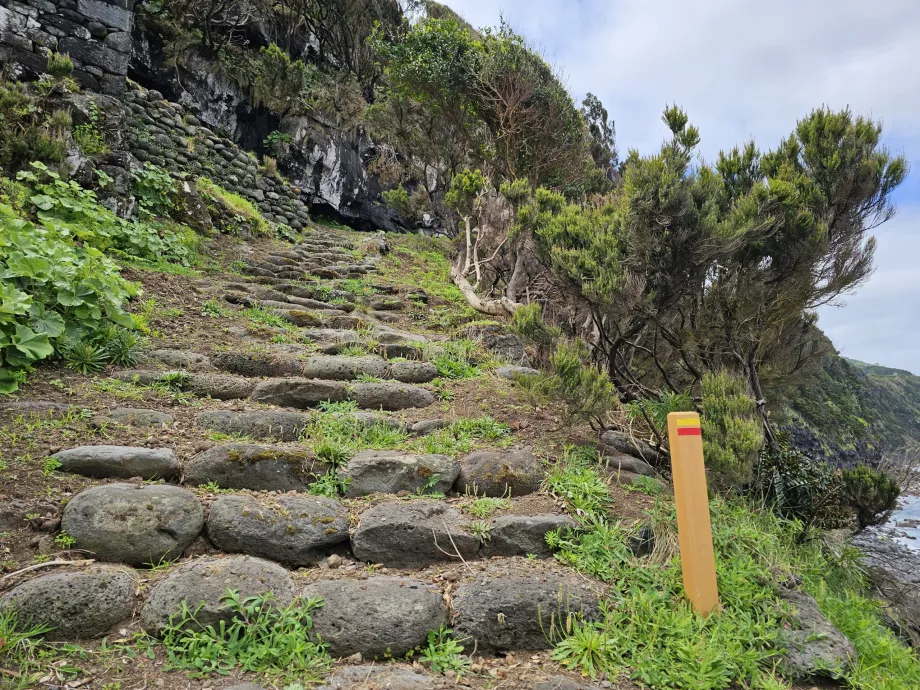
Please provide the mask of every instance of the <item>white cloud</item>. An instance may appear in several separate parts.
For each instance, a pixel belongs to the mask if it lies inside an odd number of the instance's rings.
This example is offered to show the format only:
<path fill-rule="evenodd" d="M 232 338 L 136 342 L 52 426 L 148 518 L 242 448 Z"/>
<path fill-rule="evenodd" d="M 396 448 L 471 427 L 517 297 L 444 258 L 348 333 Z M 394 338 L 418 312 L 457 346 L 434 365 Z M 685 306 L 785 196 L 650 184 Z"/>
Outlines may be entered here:
<path fill-rule="evenodd" d="M 447 0 L 448 4 L 476 26 L 497 24 L 501 15 L 545 53 L 547 58 L 564 74 L 573 93 L 579 98 L 589 91 L 598 94 L 616 121 L 618 147 L 654 151 L 666 134 L 659 118 L 664 105 L 675 102 L 685 108 L 702 133 L 701 153 L 711 161 L 719 151 L 754 137 L 762 149 L 772 148 L 793 129 L 796 121 L 817 106 L 846 107 L 884 121 L 886 143 L 897 153 L 905 153 L 916 171 L 897 194 L 905 205 L 897 219 L 878 229 L 877 273 L 843 308 L 822 310 L 821 324 L 844 355 L 920 372 L 920 276 L 913 259 L 920 253 L 920 182 L 920 3 L 915 0 L 879 0 L 867 5 L 864 0 L 776 0 L 767 3 L 736 0 L 520 0 Z"/>

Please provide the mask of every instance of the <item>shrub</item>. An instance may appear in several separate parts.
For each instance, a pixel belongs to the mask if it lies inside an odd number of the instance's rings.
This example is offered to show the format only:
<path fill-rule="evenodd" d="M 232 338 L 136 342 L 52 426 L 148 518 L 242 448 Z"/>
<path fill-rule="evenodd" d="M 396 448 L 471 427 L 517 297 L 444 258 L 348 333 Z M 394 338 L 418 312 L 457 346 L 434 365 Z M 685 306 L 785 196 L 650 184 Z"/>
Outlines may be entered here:
<path fill-rule="evenodd" d="M 550 354 L 563 333 L 560 328 L 553 326 L 548 326 L 544 323 L 541 305 L 537 303 L 531 303 L 518 308 L 513 315 L 508 329 L 517 335 L 527 344 L 532 346 L 536 349 L 537 359 L 540 365 L 546 365 Z"/>
<path fill-rule="evenodd" d="M 757 416 L 755 400 L 747 393 L 747 387 L 743 380 L 726 372 L 714 373 L 706 372 L 701 383 L 703 411 L 701 422 L 706 465 L 717 475 L 714 479 L 719 483 L 729 485 L 740 485 L 749 483 L 753 467 L 763 444 L 763 435 L 761 423 Z"/>
<path fill-rule="evenodd" d="M 846 687 L 892 690 L 916 686 L 920 679 L 920 662 L 885 626 L 877 605 L 868 598 L 867 584 L 849 551 L 836 556 L 824 551 L 818 542 L 802 543 L 800 525 L 783 520 L 768 511 L 753 510 L 742 501 L 712 500 L 710 506 L 722 613 L 704 618 L 693 612 L 683 588 L 680 561 L 674 557 L 675 513 L 673 503 L 659 498 L 650 514 L 656 545 L 650 557 L 634 557 L 629 542 L 631 534 L 621 521 L 605 516 L 608 501 L 599 494 L 604 481 L 595 468 L 583 461 L 572 479 L 565 482 L 570 491 L 559 494 L 581 525 L 549 534 L 548 541 L 560 561 L 609 584 L 609 594 L 601 603 L 601 618 L 595 622 L 577 621 L 557 632 L 554 659 L 589 676 L 622 674 L 644 687 L 683 690 L 725 690 L 736 687 L 777 688 L 774 667 L 782 646 L 787 611 L 776 595 L 776 578 L 794 573 L 803 579 L 802 589 L 814 596 L 823 614 L 855 644 L 859 656 L 844 679 Z"/>
<path fill-rule="evenodd" d="M 401 185 L 391 190 L 382 191 L 382 197 L 386 205 L 396 211 L 403 216 L 407 217 L 411 215 L 411 210 L 410 206 L 409 195 L 405 188 Z"/>
<path fill-rule="evenodd" d="M 884 523 L 896 506 L 900 488 L 892 476 L 884 472 L 864 465 L 842 471 L 843 494 L 845 503 L 854 510 L 860 529 Z"/>
<path fill-rule="evenodd" d="M 293 140 L 291 135 L 275 130 L 267 135 L 263 142 L 266 151 L 270 153 L 277 158 L 283 156 L 286 152 L 289 145 Z"/>
<path fill-rule="evenodd" d="M 69 77 L 73 74 L 74 66 L 72 61 L 68 55 L 52 52 L 48 57 L 46 71 L 53 79 L 58 80 L 64 79 Z"/>
<path fill-rule="evenodd" d="M 788 438 L 780 434 L 778 451 L 767 445 L 762 448 L 755 470 L 751 493 L 760 501 L 771 508 L 778 515 L 787 519 L 800 521 L 805 528 L 812 526 L 829 529 L 842 526 L 847 518 L 844 506 L 842 481 L 840 472 L 824 462 L 813 461 L 790 447 Z"/>
<path fill-rule="evenodd" d="M 67 147 L 63 137 L 63 131 L 56 128 L 48 122 L 48 117 L 39 101 L 29 93 L 25 84 L 17 82 L 2 82 L 0 86 L 0 155 L 0 167 L 7 173 L 13 173 L 25 167 L 32 161 L 41 161 L 52 166 L 61 165 L 66 159 Z"/>
<path fill-rule="evenodd" d="M 0 392 L 9 393 L 19 387 L 15 372 L 53 355 L 56 343 L 62 347 L 66 334 L 70 341 L 79 342 L 108 323 L 131 327 L 131 318 L 121 310 L 124 302 L 137 291 L 136 287 L 121 278 L 116 265 L 88 243 L 77 244 L 68 229 L 56 225 L 38 226 L 16 218 L 9 207 L 0 206 L 2 229 L 0 233 L 0 273 L 5 278 L 0 286 Z"/>
<path fill-rule="evenodd" d="M 573 421 L 586 421 L 596 427 L 601 426 L 607 414 L 618 407 L 618 399 L 614 385 L 605 373 L 593 365 L 583 362 L 588 350 L 580 340 L 573 343 L 564 343 L 558 347 L 551 357 L 550 362 L 553 373 L 550 377 L 541 377 L 546 385 L 549 396 L 557 399 L 563 404 L 565 417 Z"/>

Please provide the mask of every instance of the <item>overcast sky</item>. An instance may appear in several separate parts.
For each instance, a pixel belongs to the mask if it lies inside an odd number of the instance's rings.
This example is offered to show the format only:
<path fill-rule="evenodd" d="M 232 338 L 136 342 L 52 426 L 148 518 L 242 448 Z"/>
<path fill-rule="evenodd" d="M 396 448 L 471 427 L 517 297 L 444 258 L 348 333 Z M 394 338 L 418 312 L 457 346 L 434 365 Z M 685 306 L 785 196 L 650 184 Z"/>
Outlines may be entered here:
<path fill-rule="evenodd" d="M 618 147 L 622 153 L 633 147 L 645 154 L 656 150 L 667 133 L 659 118 L 665 105 L 674 102 L 685 108 L 702 133 L 701 154 L 711 162 L 720 150 L 754 137 L 762 150 L 774 147 L 810 109 L 826 104 L 834 108 L 850 107 L 856 112 L 883 120 L 885 145 L 909 159 L 913 172 L 897 194 L 899 216 L 877 230 L 877 270 L 869 283 L 844 300 L 846 306 L 821 310 L 820 324 L 844 356 L 920 372 L 920 220 L 920 0 L 775 0 L 768 2 L 729 0 L 446 0 L 447 4 L 475 26 L 496 25 L 502 15 L 544 53 L 579 100 L 589 91 L 599 96 L 616 122 Z"/>

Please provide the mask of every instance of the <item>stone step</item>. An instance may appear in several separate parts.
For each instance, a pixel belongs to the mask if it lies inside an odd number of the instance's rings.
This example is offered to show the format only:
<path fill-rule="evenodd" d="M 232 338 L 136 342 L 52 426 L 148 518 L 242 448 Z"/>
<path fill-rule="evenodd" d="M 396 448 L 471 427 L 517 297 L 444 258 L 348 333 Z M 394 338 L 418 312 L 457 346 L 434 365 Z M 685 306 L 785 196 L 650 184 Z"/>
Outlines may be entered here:
<path fill-rule="evenodd" d="M 303 378 L 285 378 L 283 379 L 269 379 L 259 382 L 252 391 L 249 399 L 261 403 L 299 409 L 309 409 L 327 401 L 336 402 L 348 400 L 356 402 L 359 407 L 366 409 L 398 410 L 427 407 L 435 402 L 435 396 L 431 391 L 414 385 L 395 382 L 371 383 L 344 383 L 346 382 Z"/>
<path fill-rule="evenodd" d="M 555 514 L 530 516 L 522 515 L 508 515 L 489 520 L 471 520 L 454 507 L 442 501 L 432 500 L 413 500 L 408 502 L 390 501 L 379 504 L 363 512 L 358 526 L 352 537 L 352 551 L 356 558 L 394 568 L 417 569 L 440 563 L 454 563 L 498 556 L 527 556 L 531 554 L 544 558 L 552 555 L 546 540 L 546 534 L 561 527 L 575 524 L 568 516 Z"/>
<path fill-rule="evenodd" d="M 279 606 L 287 606 L 298 596 L 320 599 L 324 604 L 313 611 L 311 635 L 328 643 L 331 655 L 343 658 L 357 654 L 366 660 L 398 658 L 425 646 L 429 633 L 450 625 L 469 651 L 487 655 L 548 649 L 569 630 L 572 620 L 593 620 L 600 617 L 600 586 L 557 565 L 532 563 L 523 559 L 467 565 L 467 569 L 457 569 L 448 580 L 430 572 L 413 576 L 382 574 L 357 578 L 329 576 L 303 584 L 286 569 L 273 561 L 243 555 L 199 558 L 180 564 L 157 579 L 147 593 L 135 597 L 135 572 L 119 567 L 93 565 L 83 569 L 39 575 L 3 594 L 0 603 L 26 619 L 52 627 L 48 639 L 66 641 L 102 636 L 116 626 L 133 624 L 133 609 L 139 608 L 139 626 L 152 635 L 159 635 L 184 603 L 196 613 L 197 622 L 204 627 L 231 621 L 232 613 L 225 602 L 227 588 L 238 591 L 241 599 L 271 594 Z M 360 680 L 393 678 L 386 663 L 379 663 L 380 675 L 366 674 Z M 414 689 L 441 686 L 391 684 L 382 687 Z M 341 681 L 358 677 L 342 668 L 334 672 Z M 362 686 L 338 684 L 326 687 L 355 689 Z M 403 675 L 398 680 L 417 680 Z"/>
<path fill-rule="evenodd" d="M 298 412 L 283 410 L 267 410 L 263 411 L 209 411 L 197 414 L 196 421 L 198 426 L 229 435 L 242 435 L 258 440 L 295 441 L 300 439 L 316 416 L 315 412 Z M 441 420 L 427 420 L 428 424 L 417 429 L 418 424 L 405 424 L 401 421 L 381 414 L 369 412 L 340 413 L 356 426 L 370 427 L 376 423 L 418 435 L 429 433 L 437 429 L 433 425 Z"/>
<path fill-rule="evenodd" d="M 192 485 L 215 484 L 224 489 L 262 491 L 305 491 L 310 484 L 328 471 L 328 466 L 316 458 L 312 451 L 304 448 L 240 443 L 216 445 L 190 459 L 184 466 L 184 483 Z"/>
<path fill-rule="evenodd" d="M 223 489 L 271 493 L 221 495 L 211 504 L 209 515 L 200 499 L 189 489 L 163 484 L 121 483 L 100 485 L 79 492 L 66 504 L 60 528 L 75 539 L 75 547 L 91 553 L 99 561 L 123 563 L 138 567 L 177 559 L 204 532 L 218 550 L 268 558 L 295 568 L 313 564 L 332 553 L 352 552 L 358 560 L 383 564 L 388 567 L 418 569 L 436 563 L 502 556 L 551 556 L 545 534 L 564 526 L 576 526 L 569 517 L 556 513 L 540 513 L 509 501 L 508 513 L 489 519 L 474 520 L 461 512 L 456 503 L 436 499 L 388 500 L 361 511 L 354 535 L 349 535 L 348 511 L 336 500 L 289 492 L 303 492 L 330 468 L 307 449 L 238 443 L 218 445 L 191 458 L 185 468 L 185 482 L 190 485 L 214 484 Z M 340 478 L 350 480 L 345 498 L 376 493 L 414 492 L 450 490 L 459 465 L 447 456 L 406 454 L 387 451 L 362 451 L 340 470 Z"/>
<path fill-rule="evenodd" d="M 128 478 L 139 477 L 149 480 L 161 479 L 170 480 L 177 479 L 181 473 L 181 466 L 172 449 L 100 445 L 78 447 L 60 451 L 50 457 L 58 463 L 58 471 L 98 478 Z"/>
<path fill-rule="evenodd" d="M 219 400 L 250 399 L 255 402 L 299 409 L 313 408 L 324 402 L 354 401 L 363 409 L 396 411 L 411 408 L 427 407 L 435 402 L 435 395 L 430 391 L 415 385 L 400 382 L 352 383 L 339 380 L 327 380 L 297 377 L 258 379 L 228 374 L 186 373 L 174 383 L 182 390 L 203 397 L 209 396 Z M 178 372 L 135 370 L 126 370 L 114 373 L 112 377 L 118 380 L 146 385 L 153 385 Z"/>

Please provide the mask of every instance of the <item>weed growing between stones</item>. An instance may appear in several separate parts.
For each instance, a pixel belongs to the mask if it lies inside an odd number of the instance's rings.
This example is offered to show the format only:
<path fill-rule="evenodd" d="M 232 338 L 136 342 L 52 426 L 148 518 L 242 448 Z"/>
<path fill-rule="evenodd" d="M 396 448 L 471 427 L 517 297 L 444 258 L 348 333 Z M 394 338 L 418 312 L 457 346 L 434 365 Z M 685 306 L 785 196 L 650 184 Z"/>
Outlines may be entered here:
<path fill-rule="evenodd" d="M 842 679 L 853 688 L 889 690 L 920 684 L 920 662 L 883 624 L 876 604 L 869 598 L 866 580 L 850 554 L 830 555 L 816 540 L 801 542 L 801 524 L 783 520 L 768 511 L 755 511 L 746 502 L 715 499 L 710 502 L 722 612 L 704 619 L 693 612 L 683 591 L 680 563 L 675 549 L 676 520 L 673 504 L 661 498 L 650 513 L 656 544 L 651 558 L 637 558 L 630 548 L 630 529 L 610 520 L 606 511 L 612 502 L 596 464 L 586 453 L 569 451 L 547 477 L 547 487 L 568 504 L 569 510 L 580 522 L 579 529 L 562 529 L 546 537 L 561 562 L 611 585 L 611 593 L 602 608 L 602 618 L 595 622 L 579 622 L 556 647 L 552 657 L 565 666 L 594 676 L 602 672 L 611 677 L 622 675 L 654 688 L 717 690 L 741 685 L 764 690 L 789 687 L 777 681 L 774 671 L 783 647 L 782 632 L 791 610 L 778 599 L 779 582 L 794 573 L 804 577 L 803 588 L 815 598 L 823 614 L 854 643 L 860 657 Z"/>
<path fill-rule="evenodd" d="M 202 304 L 201 309 L 202 315 L 214 318 L 227 318 L 232 316 L 232 312 L 224 307 L 215 300 L 207 300 Z"/>
<path fill-rule="evenodd" d="M 324 474 L 320 476 L 308 486 L 307 492 L 312 495 L 330 498 L 337 498 L 345 493 L 350 483 L 351 479 L 347 477 L 339 477 L 335 469 L 330 469 Z"/>
<path fill-rule="evenodd" d="M 487 497 L 477 497 L 463 508 L 472 516 L 481 519 L 486 519 L 490 517 L 498 510 L 507 509 L 511 507 L 511 501 L 505 498 Z"/>
<path fill-rule="evenodd" d="M 440 376 L 445 378 L 454 380 L 478 377 L 481 373 L 481 369 L 473 364 L 481 358 L 480 348 L 477 343 L 466 339 L 461 339 L 439 343 L 436 347 L 432 347 L 427 357 L 437 369 Z"/>
<path fill-rule="evenodd" d="M 421 652 L 420 659 L 422 663 L 430 664 L 432 671 L 438 673 L 456 673 L 458 677 L 469 669 L 470 661 L 468 657 L 463 655 L 464 647 L 459 641 L 453 638 L 453 631 L 442 626 L 438 631 L 429 631 L 427 645 Z"/>
<path fill-rule="evenodd" d="M 288 331 L 296 329 L 296 326 L 272 310 L 261 307 L 253 307 L 241 311 L 242 316 L 246 317 L 254 324 L 267 326 Z"/>
<path fill-rule="evenodd" d="M 296 678 L 301 681 L 319 680 L 333 663 L 323 643 L 311 642 L 312 612 L 323 605 L 319 599 L 298 599 L 286 607 L 277 607 L 271 594 L 243 599 L 237 591 L 228 590 L 223 602 L 232 615 L 233 620 L 203 627 L 196 620 L 197 610 L 191 610 L 184 601 L 179 612 L 173 616 L 161 636 L 171 669 L 191 671 L 194 678 L 215 674 L 225 675 L 235 668 L 282 678 Z"/>
<path fill-rule="evenodd" d="M 459 420 L 446 427 L 426 436 L 415 439 L 406 444 L 407 449 L 417 452 L 457 456 L 471 451 L 479 440 L 489 441 L 491 445 L 501 446 L 503 441 L 510 440 L 510 428 L 488 416 L 476 419 L 467 419 Z"/>
<path fill-rule="evenodd" d="M 43 660 L 42 655 L 41 636 L 51 629 L 45 626 L 33 625 L 27 621 L 19 621 L 17 614 L 12 609 L 0 610 L 0 667 L 9 673 L 0 674 L 0 685 L 11 690 L 23 690 L 32 687 L 32 674 L 38 670 Z"/>

